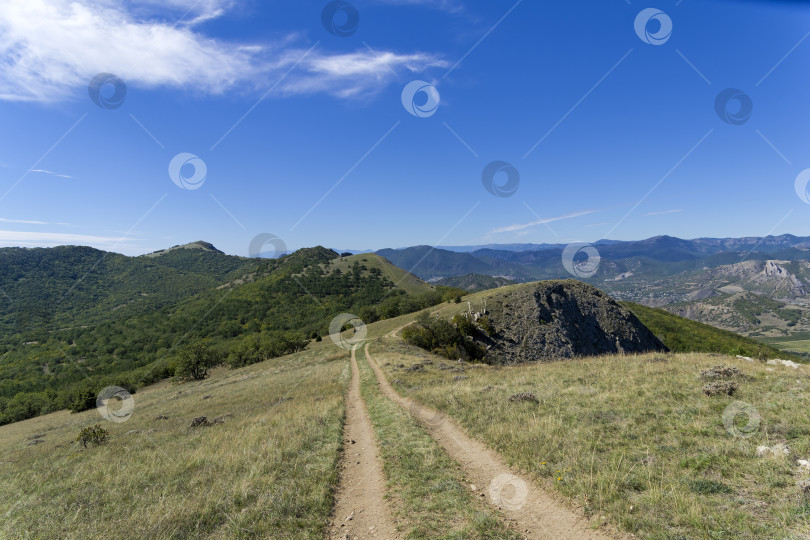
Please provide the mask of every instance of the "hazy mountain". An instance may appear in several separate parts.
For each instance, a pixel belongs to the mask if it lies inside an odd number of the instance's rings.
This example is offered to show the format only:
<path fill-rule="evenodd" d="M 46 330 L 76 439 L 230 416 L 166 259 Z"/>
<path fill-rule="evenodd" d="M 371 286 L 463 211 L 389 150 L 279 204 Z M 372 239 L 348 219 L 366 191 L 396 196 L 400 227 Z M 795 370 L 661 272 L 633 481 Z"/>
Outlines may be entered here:
<path fill-rule="evenodd" d="M 608 291 L 617 298 L 665 308 L 692 319 L 740 332 L 776 337 L 810 329 L 810 312 L 805 313 L 806 305 L 810 306 L 810 238 L 790 235 L 738 238 L 702 238 L 686 240 L 668 236 L 659 236 L 637 241 L 600 241 L 595 244 L 600 256 L 598 271 L 591 277 L 572 276 L 561 263 L 564 246 L 549 244 L 520 244 L 486 246 L 466 252 L 420 247 L 380 251 L 397 266 L 404 266 L 423 279 L 448 283 L 470 274 L 506 277 L 517 282 L 575 277 Z"/>

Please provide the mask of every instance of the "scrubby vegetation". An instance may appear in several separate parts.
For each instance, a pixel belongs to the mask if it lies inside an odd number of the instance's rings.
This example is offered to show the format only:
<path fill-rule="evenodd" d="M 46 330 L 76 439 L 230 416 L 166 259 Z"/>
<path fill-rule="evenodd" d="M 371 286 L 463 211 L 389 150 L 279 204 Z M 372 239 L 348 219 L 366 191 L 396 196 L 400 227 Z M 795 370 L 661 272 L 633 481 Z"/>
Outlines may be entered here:
<path fill-rule="evenodd" d="M 456 315 L 451 322 L 438 317 L 431 317 L 428 312 L 421 312 L 415 322 L 402 330 L 402 338 L 411 344 L 449 359 L 482 360 L 486 357 L 486 349 L 473 339 L 482 333 L 475 323 L 461 315 Z"/>
<path fill-rule="evenodd" d="M 310 340 L 298 334 L 290 332 L 270 332 L 262 334 L 254 334 L 243 340 L 240 345 L 232 348 L 227 360 L 228 365 L 233 368 L 245 366 L 273 358 L 297 352 L 306 348 Z M 320 341 L 320 337 L 315 331 L 313 339 Z"/>
<path fill-rule="evenodd" d="M 85 448 L 89 446 L 99 446 L 109 441 L 109 432 L 98 424 L 93 426 L 83 428 L 75 440 Z"/>
<path fill-rule="evenodd" d="M 210 369 L 220 364 L 222 360 L 222 356 L 203 343 L 197 343 L 186 347 L 180 352 L 175 369 L 175 378 L 180 381 L 188 381 L 201 380 L 207 377 Z"/>

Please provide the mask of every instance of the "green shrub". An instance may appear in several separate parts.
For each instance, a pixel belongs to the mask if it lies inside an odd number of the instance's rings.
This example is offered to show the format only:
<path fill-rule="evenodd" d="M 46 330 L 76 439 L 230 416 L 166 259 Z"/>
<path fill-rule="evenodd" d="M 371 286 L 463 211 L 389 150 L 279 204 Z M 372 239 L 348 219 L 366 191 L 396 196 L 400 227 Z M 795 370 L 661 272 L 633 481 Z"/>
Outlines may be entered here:
<path fill-rule="evenodd" d="M 440 318 L 432 317 L 426 312 L 422 312 L 417 318 L 416 322 L 403 329 L 402 336 L 404 340 L 411 344 L 449 359 L 480 360 L 484 359 L 486 350 L 472 339 L 473 335 L 477 334 L 477 328 L 464 317 L 456 316 L 453 321 L 459 320 L 456 324 Z M 465 334 L 462 328 L 471 334 Z"/>
<path fill-rule="evenodd" d="M 228 365 L 233 368 L 241 367 L 303 350 L 308 346 L 310 340 L 299 334 L 287 332 L 270 332 L 262 334 L 257 334 L 249 337 L 229 353 L 227 360 Z M 322 341 L 321 337 L 316 333 L 316 341 Z"/>
<path fill-rule="evenodd" d="M 221 355 L 206 345 L 201 343 L 197 343 L 188 346 L 180 352 L 179 358 L 175 370 L 175 378 L 181 381 L 186 381 L 201 380 L 206 378 L 210 369 L 221 363 Z"/>
<path fill-rule="evenodd" d="M 699 479 L 689 482 L 690 490 L 694 493 L 707 495 L 705 494 L 732 493 L 732 489 L 721 482 L 710 480 Z"/>
<path fill-rule="evenodd" d="M 108 441 L 109 437 L 108 431 L 99 425 L 96 425 L 82 429 L 76 439 L 85 449 L 88 445 L 97 446 L 104 444 Z"/>
<path fill-rule="evenodd" d="M 467 317 L 460 314 L 458 314 L 453 317 L 452 321 L 456 326 L 456 327 L 463 335 L 468 336 L 474 337 L 478 334 L 478 330 L 475 324 Z"/>
<path fill-rule="evenodd" d="M 496 331 L 489 317 L 485 315 L 480 317 L 477 323 L 484 331 L 489 337 L 493 337 L 496 335 Z"/>
<path fill-rule="evenodd" d="M 96 406 L 96 393 L 88 388 L 81 388 L 74 393 L 70 398 L 69 410 L 73 413 L 76 413 L 92 409 Z"/>

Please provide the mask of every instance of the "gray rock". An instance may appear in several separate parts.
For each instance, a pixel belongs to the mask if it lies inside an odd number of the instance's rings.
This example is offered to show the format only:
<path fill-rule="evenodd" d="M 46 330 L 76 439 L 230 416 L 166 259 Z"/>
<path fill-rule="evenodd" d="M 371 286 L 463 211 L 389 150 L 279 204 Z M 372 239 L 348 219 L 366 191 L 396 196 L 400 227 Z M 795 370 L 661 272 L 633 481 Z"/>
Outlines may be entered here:
<path fill-rule="evenodd" d="M 544 361 L 607 354 L 665 352 L 667 348 L 635 316 L 597 288 L 574 280 L 540 281 L 532 287 L 521 287 L 507 293 L 500 302 L 493 302 L 490 318 L 497 336 L 490 345 L 489 358 L 497 363 Z M 512 306 L 507 312 L 502 307 L 506 305 Z"/>
<path fill-rule="evenodd" d="M 192 428 L 207 426 L 211 425 L 208 421 L 207 417 L 203 416 L 201 416 L 193 419 L 189 427 Z"/>

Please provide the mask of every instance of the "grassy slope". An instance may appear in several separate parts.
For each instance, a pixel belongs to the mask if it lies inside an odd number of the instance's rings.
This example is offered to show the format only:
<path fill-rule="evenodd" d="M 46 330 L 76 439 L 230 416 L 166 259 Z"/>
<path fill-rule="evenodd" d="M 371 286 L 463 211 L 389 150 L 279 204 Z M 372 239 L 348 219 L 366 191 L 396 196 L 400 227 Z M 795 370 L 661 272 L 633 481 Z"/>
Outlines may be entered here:
<path fill-rule="evenodd" d="M 791 354 L 750 338 L 743 337 L 737 334 L 678 316 L 661 309 L 647 307 L 639 304 L 625 302 L 621 304 L 631 311 L 671 350 L 677 352 L 688 352 L 692 351 L 713 352 L 728 354 L 732 353 L 755 357 L 761 354 L 768 358 L 794 358 Z"/>
<path fill-rule="evenodd" d="M 488 275 L 478 274 L 467 274 L 467 275 L 444 278 L 436 282 L 437 285 L 456 287 L 472 292 L 476 292 L 493 289 L 509 285 L 515 283 L 507 278 L 497 277 L 493 277 Z"/>
<path fill-rule="evenodd" d="M 388 279 L 409 294 L 417 294 L 432 289 L 431 285 L 423 281 L 414 275 L 392 264 L 384 258 L 378 255 L 371 253 L 366 253 L 340 258 L 332 261 L 327 269 L 327 273 L 333 268 L 338 268 L 344 273 L 348 271 L 355 261 L 370 268 L 377 268 L 382 272 L 382 276 Z"/>
<path fill-rule="evenodd" d="M 336 466 L 340 451 L 345 389 L 348 381 L 347 354 L 334 355 L 340 349 L 318 346 L 312 350 L 233 371 L 224 370 L 206 381 L 174 387 L 163 382 L 134 395 L 136 407 L 130 420 L 117 424 L 102 419 L 96 410 L 73 415 L 63 411 L 0 428 L 0 521 L 0 537 L 66 537 L 105 538 L 111 530 L 125 530 L 135 537 L 179 538 L 184 537 L 231 538 L 239 537 L 322 538 L 332 505 L 332 489 L 337 479 Z M 83 450 L 72 442 L 80 428 L 101 423 L 112 435 L 108 445 Z M 193 430 L 187 428 L 193 418 L 204 415 L 210 418 L 229 413 L 235 415 L 221 424 Z M 37 433 L 44 434 L 45 444 L 27 447 L 27 437 Z M 155 420 L 163 413 L 169 420 Z"/>
<path fill-rule="evenodd" d="M 617 526 L 646 538 L 787 538 L 810 534 L 810 504 L 801 496 L 795 482 L 801 478 L 792 460 L 755 458 L 756 445 L 787 442 L 800 459 L 810 458 L 810 415 L 806 393 L 810 388 L 810 375 L 780 366 L 770 373 L 767 366 L 730 360 L 743 370 L 740 389 L 734 397 L 705 397 L 701 390 L 700 370 L 718 363 L 718 358 L 707 355 L 654 355 L 594 358 L 500 369 L 486 366 L 467 366 L 464 381 L 453 380 L 455 373 L 438 369 L 439 357 L 421 373 L 395 367 L 415 365 L 425 353 L 390 338 L 371 347 L 390 380 L 400 380 L 396 389 L 454 417 L 474 436 L 487 443 L 546 487 L 574 499 L 589 514 L 604 515 Z M 749 439 L 735 438 L 724 427 L 721 414 L 737 398 L 754 406 L 763 419 L 758 430 Z M 509 396 L 518 392 L 534 392 L 540 404 L 509 402 Z"/>

